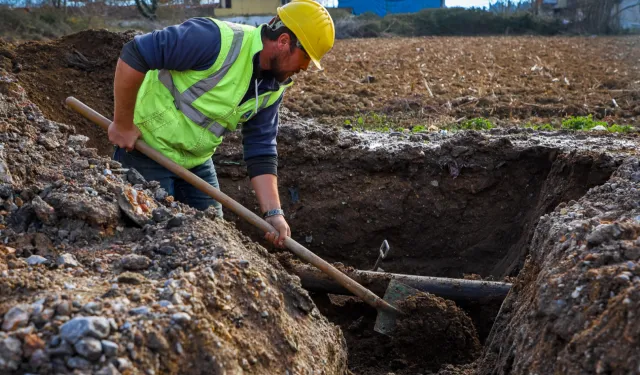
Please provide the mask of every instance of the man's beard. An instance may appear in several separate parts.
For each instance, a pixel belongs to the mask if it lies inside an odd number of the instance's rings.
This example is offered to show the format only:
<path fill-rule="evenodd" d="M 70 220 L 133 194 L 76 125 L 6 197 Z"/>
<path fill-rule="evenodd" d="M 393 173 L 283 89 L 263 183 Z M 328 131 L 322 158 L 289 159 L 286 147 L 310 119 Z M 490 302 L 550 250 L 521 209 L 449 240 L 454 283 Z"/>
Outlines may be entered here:
<path fill-rule="evenodd" d="M 276 57 L 271 57 L 270 63 L 271 69 L 267 70 L 261 72 L 262 77 L 268 79 L 273 78 L 277 81 L 281 83 L 285 82 L 288 78 L 287 73 L 281 70 L 279 62 Z"/>

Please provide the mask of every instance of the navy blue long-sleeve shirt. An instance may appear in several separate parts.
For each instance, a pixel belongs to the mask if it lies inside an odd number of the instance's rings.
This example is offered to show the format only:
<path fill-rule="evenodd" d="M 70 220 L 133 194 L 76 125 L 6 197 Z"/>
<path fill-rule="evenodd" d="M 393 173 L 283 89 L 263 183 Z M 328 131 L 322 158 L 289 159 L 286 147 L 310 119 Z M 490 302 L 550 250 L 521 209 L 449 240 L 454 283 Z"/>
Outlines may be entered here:
<path fill-rule="evenodd" d="M 220 52 L 220 31 L 217 25 L 209 19 L 203 18 L 193 18 L 179 25 L 172 26 L 136 37 L 124 47 L 120 58 L 133 68 L 143 73 L 149 70 L 164 69 L 181 71 L 188 70 L 206 70 L 214 64 Z M 278 113 L 279 107 L 282 100 L 282 95 L 274 104 L 262 110 L 242 126 L 244 159 L 247 163 L 250 178 L 267 173 L 277 175 L 277 156 L 276 141 L 279 120 Z M 260 79 L 260 72 L 258 54 L 254 58 L 254 70 L 249 88 L 242 101 L 242 103 L 255 96 L 255 83 L 258 78 L 258 94 L 278 90 L 280 84 L 273 78 Z"/>

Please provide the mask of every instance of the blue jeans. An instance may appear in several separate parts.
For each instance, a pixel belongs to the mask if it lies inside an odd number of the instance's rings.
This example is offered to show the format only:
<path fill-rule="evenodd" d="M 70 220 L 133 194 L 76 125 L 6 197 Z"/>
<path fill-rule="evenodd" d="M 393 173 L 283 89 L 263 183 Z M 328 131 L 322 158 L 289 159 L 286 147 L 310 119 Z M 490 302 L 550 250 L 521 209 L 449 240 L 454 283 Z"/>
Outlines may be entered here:
<path fill-rule="evenodd" d="M 129 152 L 121 148 L 116 148 L 113 159 L 121 163 L 126 168 L 134 168 L 148 181 L 158 181 L 163 189 L 177 200 L 199 210 L 204 210 L 211 206 L 215 208 L 219 217 L 223 216 L 221 204 L 210 197 L 153 160 L 136 150 Z M 193 167 L 190 171 L 214 187 L 219 189 L 219 185 L 214 165 L 210 158 L 206 162 L 199 166 Z"/>

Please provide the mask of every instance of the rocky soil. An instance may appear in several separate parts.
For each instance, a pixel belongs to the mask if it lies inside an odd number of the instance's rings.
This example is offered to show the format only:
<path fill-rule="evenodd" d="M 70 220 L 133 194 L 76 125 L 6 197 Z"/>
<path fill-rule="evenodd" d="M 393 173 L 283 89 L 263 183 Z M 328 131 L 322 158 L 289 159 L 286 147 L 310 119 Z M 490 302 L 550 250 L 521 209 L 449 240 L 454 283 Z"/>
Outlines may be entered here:
<path fill-rule="evenodd" d="M 608 182 L 592 189 L 583 198 L 559 204 L 552 212 L 541 217 L 530 247 L 529 257 L 511 293 L 503 304 L 480 364 L 480 374 L 509 374 L 513 373 L 614 374 L 638 373 L 640 367 L 638 334 L 640 329 L 640 321 L 637 315 L 640 302 L 640 183 L 640 158 L 630 156 L 617 170 Z"/>
<path fill-rule="evenodd" d="M 341 331 L 322 316 L 296 278 L 289 275 L 267 251 L 211 212 L 198 212 L 175 202 L 156 183 L 143 181 L 140 176 L 97 154 L 96 149 L 84 147 L 88 137 L 73 133 L 75 127 L 47 120 L 9 73 L 0 73 L 0 180 L 0 242 L 0 374 L 38 374 L 94 373 L 99 374 L 275 374 L 341 374 L 346 372 L 346 347 Z M 141 227 L 128 217 L 144 218 Z"/>

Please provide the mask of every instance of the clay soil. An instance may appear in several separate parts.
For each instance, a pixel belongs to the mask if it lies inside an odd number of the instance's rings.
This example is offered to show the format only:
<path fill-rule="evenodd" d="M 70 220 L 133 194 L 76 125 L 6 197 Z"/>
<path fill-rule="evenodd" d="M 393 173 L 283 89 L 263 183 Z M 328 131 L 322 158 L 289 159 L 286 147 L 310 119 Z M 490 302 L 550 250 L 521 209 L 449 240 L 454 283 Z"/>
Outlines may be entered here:
<path fill-rule="evenodd" d="M 638 215 L 638 138 L 636 134 L 542 132 L 512 127 L 527 121 L 557 123 L 563 116 L 593 113 L 608 120 L 637 125 L 640 74 L 638 38 L 542 38 L 528 37 L 388 39 L 340 41 L 325 63 L 327 71 L 303 73 L 286 97 L 278 140 L 280 197 L 296 240 L 327 260 L 363 270 L 373 267 L 382 240 L 388 240 L 393 250 L 380 267 L 389 272 L 434 276 L 515 281 L 515 287 L 498 315 L 498 306 L 478 300 L 458 304 L 425 294 L 405 303 L 404 308 L 414 312 L 391 339 L 372 332 L 376 312 L 351 297 L 307 294 L 271 253 L 275 252 L 247 225 L 226 211 L 224 221 L 173 202 L 154 183 L 141 181 L 104 157 L 112 150 L 104 133 L 64 107 L 64 99 L 71 94 L 111 117 L 113 72 L 120 47 L 134 35 L 88 31 L 45 43 L 0 44 L 0 110 L 4 151 L 0 160 L 3 247 L 0 265 L 6 287 L 0 288 L 0 313 L 5 333 L 0 333 L 0 366 L 17 371 L 60 373 L 84 366 L 103 373 L 140 373 L 149 368 L 161 373 L 195 373 L 211 368 L 214 373 L 311 373 L 375 375 L 439 372 L 443 374 L 497 373 L 604 372 L 616 366 L 632 369 L 638 320 L 628 310 L 637 305 Z M 118 344 L 117 356 L 87 361 L 85 350 L 63 347 L 59 332 L 63 323 L 86 315 L 114 319 L 110 340 Z M 504 126 L 489 132 L 374 133 L 343 129 L 344 120 L 373 112 L 400 126 L 439 125 L 484 115 Z M 258 212 L 242 156 L 241 136 L 232 133 L 214 157 L 223 192 Z M 118 202 L 120 189 L 134 189 L 160 211 L 146 212 L 147 225 L 134 225 Z M 74 254 L 79 266 L 56 265 L 59 255 Z M 626 331 L 605 335 L 608 320 L 619 322 Z M 30 312 L 26 320 L 17 312 L 7 315 L 17 304 Z M 45 259 L 40 266 L 25 263 L 34 255 Z M 533 347 L 525 339 L 533 334 L 541 344 Z"/>

